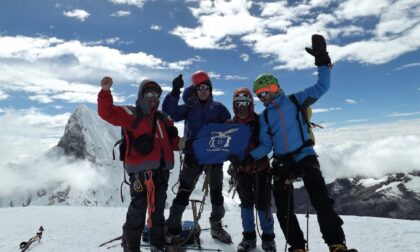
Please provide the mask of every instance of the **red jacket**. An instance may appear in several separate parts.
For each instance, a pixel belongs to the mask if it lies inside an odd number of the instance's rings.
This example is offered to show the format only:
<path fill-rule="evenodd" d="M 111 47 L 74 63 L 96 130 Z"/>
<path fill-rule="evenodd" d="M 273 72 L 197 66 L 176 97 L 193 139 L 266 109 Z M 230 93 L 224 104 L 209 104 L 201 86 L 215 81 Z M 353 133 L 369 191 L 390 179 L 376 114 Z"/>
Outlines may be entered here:
<path fill-rule="evenodd" d="M 174 165 L 174 156 L 173 151 L 178 149 L 178 143 L 180 139 L 178 136 L 171 140 L 168 135 L 167 128 L 174 126 L 173 121 L 168 118 L 162 119 L 158 117 L 156 121 L 156 128 L 154 138 L 153 150 L 149 154 L 145 155 L 137 151 L 131 143 L 127 142 L 127 148 L 124 162 L 126 171 L 129 173 L 159 168 L 161 159 L 162 158 L 165 164 L 163 170 L 172 169 Z M 145 116 L 134 130 L 131 127 L 135 119 L 135 117 L 127 107 L 123 106 L 117 106 L 113 105 L 113 98 L 110 91 L 101 90 L 98 95 L 98 113 L 101 118 L 110 123 L 116 126 L 120 126 L 124 128 L 126 132 L 130 131 L 135 138 L 145 134 L 152 134 L 152 124 L 150 118 Z M 126 139 L 131 139 L 127 137 Z"/>

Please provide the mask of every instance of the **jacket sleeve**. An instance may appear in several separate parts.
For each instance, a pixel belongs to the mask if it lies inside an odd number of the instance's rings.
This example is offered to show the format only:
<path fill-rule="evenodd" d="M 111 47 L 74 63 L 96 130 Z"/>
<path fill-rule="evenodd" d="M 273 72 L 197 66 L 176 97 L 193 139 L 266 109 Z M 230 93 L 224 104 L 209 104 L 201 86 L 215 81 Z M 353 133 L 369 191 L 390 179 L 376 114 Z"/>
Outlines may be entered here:
<path fill-rule="evenodd" d="M 299 102 L 303 107 L 307 107 L 316 102 L 320 97 L 326 93 L 330 86 L 330 68 L 327 66 L 321 66 L 319 67 L 318 68 L 318 79 L 316 83 L 314 85 L 303 90 L 293 94 L 297 99 Z"/>
<path fill-rule="evenodd" d="M 122 107 L 113 105 L 113 99 L 112 95 L 110 91 L 101 90 L 98 95 L 98 115 L 104 120 L 116 126 L 121 126 L 125 128 L 130 128 L 132 123 L 134 119 L 132 115 L 131 115 Z"/>
<path fill-rule="evenodd" d="M 181 138 L 180 138 L 178 134 L 177 136 L 171 139 L 169 136 L 169 134 L 167 134 L 171 142 L 171 146 L 173 151 L 179 151 L 179 142 Z M 176 127 L 171 119 L 168 118 L 164 120 L 165 128 L 167 129 L 171 127 Z"/>
<path fill-rule="evenodd" d="M 259 146 L 250 152 L 251 156 L 256 160 L 258 160 L 269 154 L 272 150 L 272 139 L 270 135 L 268 133 L 268 128 L 269 128 L 266 122 L 265 121 L 263 113 L 262 112 L 259 116 L 260 129 L 259 136 L 259 142 L 260 142 Z"/>
<path fill-rule="evenodd" d="M 225 123 L 227 120 L 231 119 L 231 115 L 228 109 L 222 104 L 221 105 L 222 109 L 221 107 L 220 121 L 221 123 Z"/>
<path fill-rule="evenodd" d="M 172 119 L 176 122 L 183 120 L 186 118 L 186 112 L 187 110 L 186 105 L 178 105 L 179 97 L 172 96 L 169 92 L 166 96 L 162 105 L 162 110 L 168 114 L 169 114 Z"/>

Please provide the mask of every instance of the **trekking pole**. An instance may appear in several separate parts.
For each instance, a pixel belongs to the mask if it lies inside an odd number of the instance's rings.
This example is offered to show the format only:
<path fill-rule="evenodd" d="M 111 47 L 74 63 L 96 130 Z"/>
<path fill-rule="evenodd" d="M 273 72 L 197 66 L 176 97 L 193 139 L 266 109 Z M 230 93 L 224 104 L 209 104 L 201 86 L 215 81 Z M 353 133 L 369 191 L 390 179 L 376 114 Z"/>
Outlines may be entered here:
<path fill-rule="evenodd" d="M 42 234 L 44 230 L 43 226 L 40 226 L 39 231 L 32 237 L 26 242 L 21 242 L 20 245 L 21 252 L 23 252 L 27 250 L 31 244 L 37 241 L 38 241 L 39 243 L 42 238 Z"/>
<path fill-rule="evenodd" d="M 308 195 L 306 192 L 306 214 L 307 224 L 307 228 L 306 233 L 307 231 L 307 236 L 306 251 L 308 252 L 309 250 L 309 204 Z"/>
<path fill-rule="evenodd" d="M 285 252 L 287 251 L 289 235 L 290 221 L 291 202 L 292 192 L 293 194 L 293 181 L 291 178 L 293 178 L 293 171 L 290 171 L 290 177 L 288 180 L 286 180 L 285 184 L 288 184 L 289 191 L 288 200 L 288 204 L 286 222 L 286 241 L 284 251 Z"/>
<path fill-rule="evenodd" d="M 99 245 L 98 247 L 101 247 L 114 241 L 116 241 L 122 239 L 122 235 L 120 236 L 105 242 Z"/>

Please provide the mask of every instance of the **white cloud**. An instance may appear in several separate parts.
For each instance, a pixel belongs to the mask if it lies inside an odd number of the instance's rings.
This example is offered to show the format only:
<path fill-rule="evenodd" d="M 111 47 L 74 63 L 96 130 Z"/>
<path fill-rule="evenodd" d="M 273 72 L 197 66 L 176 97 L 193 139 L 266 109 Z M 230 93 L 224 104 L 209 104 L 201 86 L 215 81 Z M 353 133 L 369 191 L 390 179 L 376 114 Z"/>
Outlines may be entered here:
<path fill-rule="evenodd" d="M 248 54 L 244 53 L 240 55 L 240 58 L 245 62 L 247 62 L 249 59 L 250 58 Z"/>
<path fill-rule="evenodd" d="M 76 41 L 67 41 L 55 38 L 36 38 L 19 36 L 13 37 L 0 35 L 0 88 L 3 92 L 14 91 L 25 91 L 31 99 L 44 103 L 48 103 L 52 100 L 63 100 L 69 102 L 85 102 L 96 103 L 96 97 L 98 90 L 98 82 L 97 76 L 111 75 L 118 83 L 125 82 L 137 82 L 141 79 L 159 77 L 172 74 L 172 70 L 181 70 L 202 59 L 197 56 L 193 58 L 176 62 L 167 62 L 161 59 L 143 52 L 124 53 L 113 48 L 102 46 L 93 46 Z M 119 38 L 106 39 L 107 43 L 118 43 Z M 116 102 L 125 100 L 116 92 Z"/>
<path fill-rule="evenodd" d="M 353 119 L 344 121 L 346 123 L 357 123 L 364 122 L 368 122 L 368 119 Z"/>
<path fill-rule="evenodd" d="M 212 79 L 220 79 L 221 75 L 214 72 L 208 72 L 209 77 Z"/>
<path fill-rule="evenodd" d="M 4 100 L 8 98 L 10 96 L 2 90 L 0 90 L 0 100 Z"/>
<path fill-rule="evenodd" d="M 225 75 L 225 80 L 247 80 L 248 78 L 249 77 L 244 77 L 237 75 Z"/>
<path fill-rule="evenodd" d="M 357 104 L 359 103 L 355 100 L 349 98 L 344 101 L 348 104 Z"/>
<path fill-rule="evenodd" d="M 71 11 L 64 11 L 63 14 L 65 16 L 75 18 L 83 22 L 90 16 L 90 12 L 89 14 L 87 11 L 79 9 L 75 9 Z"/>
<path fill-rule="evenodd" d="M 390 172 L 407 172 L 418 169 L 420 161 L 420 128 L 420 120 L 405 121 L 390 123 L 356 126 L 343 128 L 316 130 L 315 134 L 317 141 L 315 148 L 320 158 L 321 168 L 328 181 L 338 177 L 352 177 L 358 175 L 379 178 Z"/>
<path fill-rule="evenodd" d="M 111 14 L 111 16 L 116 17 L 122 17 L 131 15 L 131 12 L 129 11 L 120 10 L 118 11 L 117 11 Z"/>
<path fill-rule="evenodd" d="M 419 67 L 420 67 L 420 62 L 414 62 L 416 63 L 407 64 L 399 67 L 395 69 L 396 71 L 401 70 L 406 68 Z"/>
<path fill-rule="evenodd" d="M 312 112 L 315 113 L 331 112 L 332 111 L 339 111 L 342 109 L 339 107 L 332 107 L 330 108 L 312 108 Z"/>
<path fill-rule="evenodd" d="M 213 89 L 212 91 L 212 95 L 215 96 L 220 96 L 225 95 L 225 92 L 223 90 L 217 89 Z"/>
<path fill-rule="evenodd" d="M 402 117 L 411 116 L 420 115 L 420 112 L 411 112 L 399 113 L 395 112 L 395 113 L 388 114 L 387 116 L 392 117 Z"/>
<path fill-rule="evenodd" d="M 152 30 L 158 30 L 158 31 L 162 29 L 162 27 L 158 25 L 151 25 L 150 28 Z"/>
<path fill-rule="evenodd" d="M 236 1 L 198 1 L 190 4 L 199 7 L 189 7 L 198 24 L 195 28 L 178 26 L 171 32 L 184 40 L 190 47 L 204 49 L 231 49 L 237 47 L 237 43 L 248 46 L 255 52 L 265 57 L 273 57 L 275 64 L 274 69 L 300 69 L 313 67 L 313 58 L 304 51 L 304 47 L 310 45 L 310 34 L 319 33 L 325 35 L 328 45 L 328 50 L 334 62 L 342 60 L 371 64 L 382 64 L 390 61 L 406 53 L 420 49 L 420 23 L 416 22 L 420 19 L 419 2 L 414 0 L 390 1 L 392 0 L 376 1 L 348 0 L 339 2 L 323 0 L 313 1 L 306 1 L 290 4 L 286 1 L 263 3 L 255 3 L 246 0 Z M 253 5 L 259 7 L 259 11 L 254 11 Z"/>
<path fill-rule="evenodd" d="M 145 0 L 109 0 L 109 2 L 116 4 L 120 4 L 133 5 L 139 8 L 142 8 L 144 4 L 147 1 Z"/>

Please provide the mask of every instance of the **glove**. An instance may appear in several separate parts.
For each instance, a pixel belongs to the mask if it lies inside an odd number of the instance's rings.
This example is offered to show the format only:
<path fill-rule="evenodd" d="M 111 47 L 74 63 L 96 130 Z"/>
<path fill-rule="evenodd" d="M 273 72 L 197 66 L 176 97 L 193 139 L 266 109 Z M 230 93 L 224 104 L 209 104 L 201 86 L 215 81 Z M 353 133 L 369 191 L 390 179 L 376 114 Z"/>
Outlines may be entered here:
<path fill-rule="evenodd" d="M 178 131 L 176 127 L 175 126 L 171 126 L 171 127 L 166 128 L 169 138 L 172 139 L 176 138 L 178 135 Z"/>
<path fill-rule="evenodd" d="M 172 89 L 171 94 L 176 97 L 179 97 L 181 92 L 180 89 L 184 86 L 184 82 L 182 78 L 182 74 L 179 75 L 179 76 L 173 79 L 172 84 Z"/>
<path fill-rule="evenodd" d="M 133 144 L 136 150 L 141 153 L 141 154 L 146 155 L 150 154 L 153 149 L 153 136 L 150 134 L 144 134 L 134 139 Z"/>
<path fill-rule="evenodd" d="M 326 65 L 330 67 L 331 65 L 331 60 L 326 49 L 326 43 L 324 37 L 321 35 L 316 34 L 312 35 L 312 48 L 310 48 L 306 47 L 305 50 L 310 54 L 315 57 L 315 65 L 318 66 Z"/>
<path fill-rule="evenodd" d="M 242 165 L 242 163 L 239 159 L 238 155 L 232 155 L 234 154 L 230 155 L 229 154 L 228 159 L 231 163 L 234 168 L 238 167 Z"/>
<path fill-rule="evenodd" d="M 179 141 L 178 145 L 179 151 L 182 151 L 185 147 L 186 142 L 186 138 L 184 137 L 182 137 Z"/>

